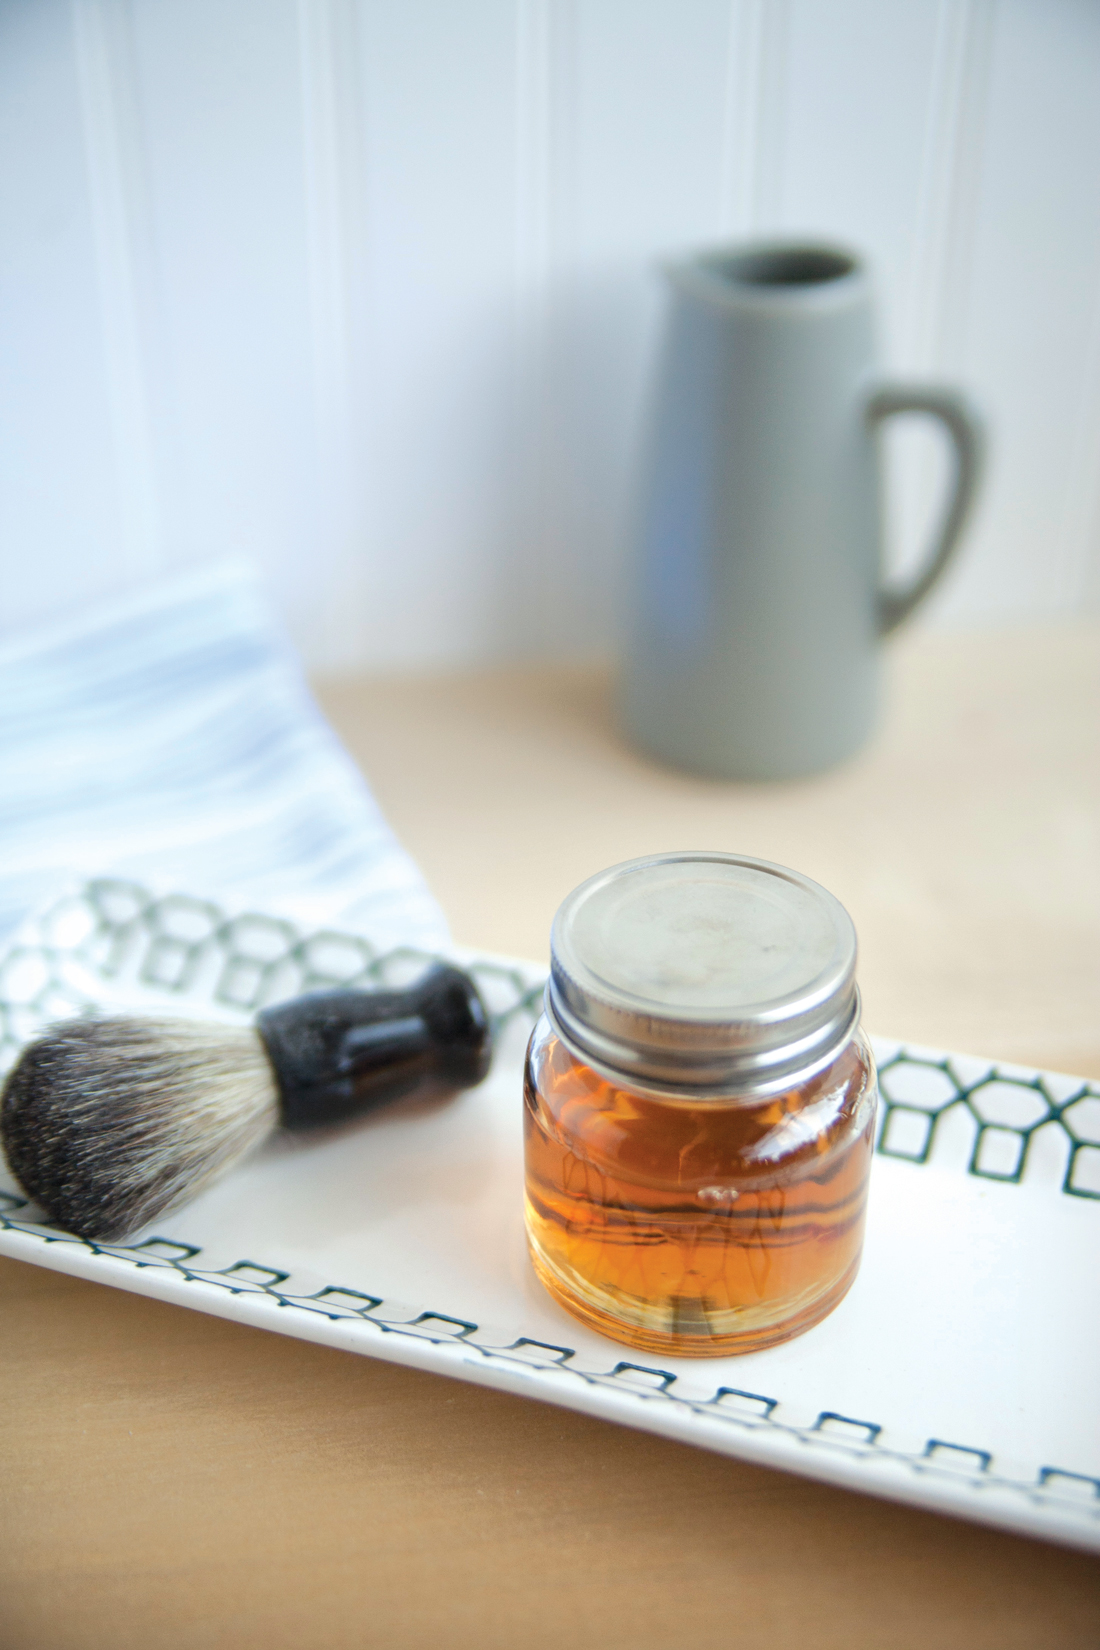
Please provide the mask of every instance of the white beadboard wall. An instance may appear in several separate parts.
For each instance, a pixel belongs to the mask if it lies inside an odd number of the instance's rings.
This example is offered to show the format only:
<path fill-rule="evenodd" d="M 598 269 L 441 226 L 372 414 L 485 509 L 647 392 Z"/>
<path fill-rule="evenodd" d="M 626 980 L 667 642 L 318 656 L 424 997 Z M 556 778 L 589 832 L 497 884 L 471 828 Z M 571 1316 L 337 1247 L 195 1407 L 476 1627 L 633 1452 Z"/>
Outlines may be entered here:
<path fill-rule="evenodd" d="M 878 273 L 883 369 L 963 382 L 987 408 L 994 455 L 978 525 L 958 568 L 920 622 L 981 625 L 1074 614 L 1100 604 L 1100 5 L 1088 0 L 5 0 L 0 6 L 0 629 L 3 633 L 158 573 L 233 556 L 257 561 L 309 662 L 319 668 L 431 666 L 589 653 L 612 645 L 632 441 L 659 313 L 656 257 L 722 238 L 773 231 L 841 236 L 866 249 Z M 891 438 L 893 562 L 916 556 L 943 477 L 934 436 L 908 429 Z"/>

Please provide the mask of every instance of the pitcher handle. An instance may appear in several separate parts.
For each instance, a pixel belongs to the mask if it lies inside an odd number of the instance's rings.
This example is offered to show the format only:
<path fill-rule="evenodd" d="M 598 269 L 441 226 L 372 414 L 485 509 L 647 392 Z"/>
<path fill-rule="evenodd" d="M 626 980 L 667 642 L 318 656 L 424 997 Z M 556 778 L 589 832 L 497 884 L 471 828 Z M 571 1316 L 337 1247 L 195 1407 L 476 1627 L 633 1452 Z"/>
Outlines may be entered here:
<path fill-rule="evenodd" d="M 985 432 L 981 416 L 964 395 L 957 390 L 933 385 L 884 384 L 874 390 L 867 401 L 866 416 L 872 429 L 893 415 L 906 412 L 925 414 L 941 421 L 951 439 L 955 457 L 954 488 L 926 563 L 908 583 L 896 589 L 882 588 L 878 600 L 880 634 L 887 635 L 899 626 L 927 596 L 953 558 L 976 499 L 984 464 Z"/>

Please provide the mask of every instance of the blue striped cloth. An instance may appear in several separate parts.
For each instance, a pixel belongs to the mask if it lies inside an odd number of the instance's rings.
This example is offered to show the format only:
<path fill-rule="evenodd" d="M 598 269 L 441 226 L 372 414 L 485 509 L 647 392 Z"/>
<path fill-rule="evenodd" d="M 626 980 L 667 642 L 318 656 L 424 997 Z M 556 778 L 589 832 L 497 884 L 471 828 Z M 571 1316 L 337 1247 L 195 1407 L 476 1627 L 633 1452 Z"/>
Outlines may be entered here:
<path fill-rule="evenodd" d="M 278 911 L 308 924 L 338 923 L 384 948 L 404 943 L 435 949 L 448 944 L 447 923 L 414 863 L 397 842 L 363 780 L 311 698 L 296 660 L 246 569 L 228 568 L 179 579 L 49 629 L 0 645 L 0 942 L 29 911 L 76 878 L 110 872 Z"/>

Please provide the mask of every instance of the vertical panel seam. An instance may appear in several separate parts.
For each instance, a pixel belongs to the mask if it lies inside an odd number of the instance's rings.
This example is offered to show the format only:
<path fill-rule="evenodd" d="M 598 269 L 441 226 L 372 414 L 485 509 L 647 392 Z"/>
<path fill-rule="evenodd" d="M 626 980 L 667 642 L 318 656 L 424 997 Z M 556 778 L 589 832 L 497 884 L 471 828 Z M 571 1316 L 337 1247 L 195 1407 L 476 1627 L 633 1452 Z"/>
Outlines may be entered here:
<path fill-rule="evenodd" d="M 789 44 L 789 0 L 730 0 L 723 124 L 721 230 L 738 236 L 774 228 L 782 216 Z"/>
<path fill-rule="evenodd" d="M 964 34 L 964 11 L 954 0 L 938 0 L 932 62 L 914 226 L 915 267 L 911 274 L 903 336 L 903 360 L 921 370 L 928 370 L 933 360 L 944 255 L 943 245 L 949 213 L 951 151 L 954 133 L 954 106 L 957 101 Z"/>
<path fill-rule="evenodd" d="M 909 277 L 901 341 L 901 369 L 928 375 L 960 371 L 974 262 L 974 227 L 978 206 L 977 195 L 985 144 L 985 115 L 994 36 L 994 0 L 939 0 L 914 229 L 915 254 Z M 913 479 L 927 509 L 939 472 L 932 449 L 925 445 L 914 456 Z"/>
<path fill-rule="evenodd" d="M 1070 449 L 1068 485 L 1060 536 L 1067 546 L 1069 566 L 1065 574 L 1064 602 L 1072 611 L 1100 610 L 1100 295 L 1097 297 L 1086 342 L 1082 392 L 1078 404 Z"/>
<path fill-rule="evenodd" d="M 726 75 L 724 93 L 719 232 L 737 236 L 749 233 L 753 225 L 758 131 L 758 111 L 761 93 L 761 43 L 762 25 L 761 0 L 729 0 Z"/>
<path fill-rule="evenodd" d="M 135 242 L 140 234 L 146 243 L 151 237 L 147 192 L 134 188 L 133 179 L 145 172 L 144 135 L 137 120 L 123 121 L 122 107 L 137 108 L 131 14 L 126 0 L 72 0 L 71 16 L 80 100 L 81 124 L 96 267 L 97 289 L 125 567 L 130 576 L 148 575 L 162 566 L 163 540 L 159 482 L 150 406 L 148 364 L 143 339 Z"/>
<path fill-rule="evenodd" d="M 941 0 L 937 53 L 922 199 L 923 225 L 918 224 L 918 240 L 930 248 L 919 280 L 913 343 L 918 365 L 927 371 L 956 368 L 963 353 L 973 271 L 975 230 L 986 133 L 987 97 L 995 38 L 996 0 Z"/>
<path fill-rule="evenodd" d="M 539 627 L 537 642 L 542 649 L 552 645 L 553 587 L 548 573 L 552 565 L 552 434 L 550 353 L 556 273 L 563 254 L 566 227 L 572 218 L 572 178 L 563 162 L 563 148 L 575 144 L 575 110 L 573 81 L 576 27 L 571 0 L 516 0 L 516 153 L 515 358 L 513 375 L 519 416 L 516 531 L 534 540 L 519 547 L 524 564 L 535 569 L 536 588 L 528 592 L 528 609 Z"/>
<path fill-rule="evenodd" d="M 359 236 L 357 164 L 362 125 L 361 82 L 353 67 L 357 62 L 355 0 L 298 0 L 303 159 L 315 438 L 321 543 L 318 548 L 326 563 L 322 609 L 329 638 L 323 661 L 328 666 L 354 666 L 361 594 L 355 555 L 356 492 L 352 459 L 355 393 L 353 363 L 352 271 Z"/>
<path fill-rule="evenodd" d="M 551 65 L 550 32 L 553 0 L 516 0 L 516 204 L 515 285 L 521 325 L 530 318 L 531 310 L 544 300 L 549 275 L 551 224 Z"/>
<path fill-rule="evenodd" d="M 777 227 L 783 216 L 789 35 L 789 0 L 763 0 L 762 22 L 760 31 L 759 90 L 756 103 L 756 132 L 754 150 L 754 194 L 752 226 L 755 231 Z"/>

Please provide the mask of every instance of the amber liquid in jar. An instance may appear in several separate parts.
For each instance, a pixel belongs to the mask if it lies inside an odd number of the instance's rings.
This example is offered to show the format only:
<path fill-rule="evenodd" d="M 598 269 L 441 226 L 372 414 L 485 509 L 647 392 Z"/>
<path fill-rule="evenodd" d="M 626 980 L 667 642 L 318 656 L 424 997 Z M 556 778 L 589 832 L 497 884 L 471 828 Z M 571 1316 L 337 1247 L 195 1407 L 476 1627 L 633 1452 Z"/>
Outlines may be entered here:
<path fill-rule="evenodd" d="M 568 1310 L 608 1336 L 651 1352 L 715 1356 L 757 1350 L 800 1333 L 827 1315 L 848 1290 L 859 1268 L 877 1094 L 873 1057 L 857 1032 L 827 1068 L 797 1088 L 770 1098 L 689 1100 L 639 1093 L 593 1070 L 573 1055 L 543 1016 L 531 1037 L 525 1083 L 526 1219 L 532 1261 L 543 1284 Z"/>

